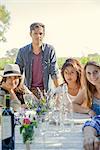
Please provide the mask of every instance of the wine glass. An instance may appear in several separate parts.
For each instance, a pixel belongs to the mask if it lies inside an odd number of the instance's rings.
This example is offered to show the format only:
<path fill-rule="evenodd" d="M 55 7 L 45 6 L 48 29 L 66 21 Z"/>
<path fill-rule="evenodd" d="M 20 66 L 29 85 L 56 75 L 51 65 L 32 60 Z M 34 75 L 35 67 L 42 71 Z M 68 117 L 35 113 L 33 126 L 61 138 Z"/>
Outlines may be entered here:
<path fill-rule="evenodd" d="M 38 134 L 41 136 L 42 140 L 44 150 L 45 148 L 45 143 L 46 137 L 45 137 L 47 129 L 48 131 L 47 120 L 45 119 L 45 115 L 40 115 L 38 119 Z"/>

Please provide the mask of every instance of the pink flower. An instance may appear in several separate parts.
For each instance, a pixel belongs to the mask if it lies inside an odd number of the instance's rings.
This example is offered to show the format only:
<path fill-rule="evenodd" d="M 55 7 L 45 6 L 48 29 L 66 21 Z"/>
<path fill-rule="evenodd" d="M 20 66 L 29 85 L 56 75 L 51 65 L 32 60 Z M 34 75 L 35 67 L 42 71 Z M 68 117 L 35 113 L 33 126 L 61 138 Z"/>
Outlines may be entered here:
<path fill-rule="evenodd" d="M 30 124 L 31 122 L 29 118 L 24 118 L 23 120 L 23 124 Z"/>

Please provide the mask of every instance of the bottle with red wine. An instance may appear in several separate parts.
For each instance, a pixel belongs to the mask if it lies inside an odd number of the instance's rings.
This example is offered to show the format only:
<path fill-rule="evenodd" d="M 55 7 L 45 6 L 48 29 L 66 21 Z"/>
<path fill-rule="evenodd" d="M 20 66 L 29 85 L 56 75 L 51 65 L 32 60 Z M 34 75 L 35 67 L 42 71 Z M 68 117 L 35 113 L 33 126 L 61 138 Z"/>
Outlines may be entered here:
<path fill-rule="evenodd" d="M 15 141 L 14 126 L 14 114 L 10 107 L 10 95 L 8 94 L 5 95 L 6 105 L 4 109 L 3 107 L 2 114 L 2 120 L 1 124 L 2 130 L 1 129 L 2 143 L 2 150 L 14 150 L 15 148 Z"/>

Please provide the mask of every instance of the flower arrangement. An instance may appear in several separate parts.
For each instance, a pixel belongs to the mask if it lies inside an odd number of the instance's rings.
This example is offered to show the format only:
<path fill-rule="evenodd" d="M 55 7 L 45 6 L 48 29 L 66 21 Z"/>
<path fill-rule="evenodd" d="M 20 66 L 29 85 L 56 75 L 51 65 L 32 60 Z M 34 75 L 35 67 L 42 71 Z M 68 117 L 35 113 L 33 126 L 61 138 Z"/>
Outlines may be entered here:
<path fill-rule="evenodd" d="M 47 96 L 49 95 L 47 95 L 43 96 L 42 92 L 38 89 L 41 95 L 41 99 L 39 100 L 35 99 L 37 100 L 33 99 L 34 98 L 32 94 L 26 94 L 24 98 L 25 98 L 27 104 L 29 109 L 28 110 L 24 110 L 24 112 L 21 112 L 18 116 L 16 122 L 21 125 L 20 130 L 20 134 L 22 134 L 23 138 L 23 143 L 27 145 L 27 143 L 31 143 L 33 139 L 34 135 L 35 128 L 37 128 L 38 124 L 39 119 L 40 121 L 41 116 L 45 114 L 48 110 L 49 106 L 48 108 L 49 104 L 48 106 L 49 102 L 48 104 L 49 101 Z M 29 146 L 27 149 L 29 150 Z"/>
<path fill-rule="evenodd" d="M 24 96 L 25 98 L 26 103 L 29 109 L 31 110 L 35 110 L 38 116 L 39 116 L 45 113 L 46 111 L 47 113 L 48 107 L 47 97 L 42 94 L 44 93 L 41 92 L 39 88 L 37 88 L 41 96 L 40 95 L 40 99 L 37 100 L 35 97 L 34 98 L 32 94 L 27 94 Z"/>
<path fill-rule="evenodd" d="M 36 110 L 37 115 L 39 116 L 46 113 L 48 109 L 47 107 L 46 100 L 44 97 L 42 100 L 41 98 L 41 100 L 38 104 Z"/>
<path fill-rule="evenodd" d="M 23 117 L 20 129 L 20 134 L 22 134 L 23 138 L 23 142 L 24 144 L 28 142 L 31 143 L 33 139 L 34 131 L 35 128 L 37 128 L 37 121 L 34 115 L 32 114 L 35 114 L 31 111 L 29 111 L 29 113 L 28 111 L 24 117 Z"/>

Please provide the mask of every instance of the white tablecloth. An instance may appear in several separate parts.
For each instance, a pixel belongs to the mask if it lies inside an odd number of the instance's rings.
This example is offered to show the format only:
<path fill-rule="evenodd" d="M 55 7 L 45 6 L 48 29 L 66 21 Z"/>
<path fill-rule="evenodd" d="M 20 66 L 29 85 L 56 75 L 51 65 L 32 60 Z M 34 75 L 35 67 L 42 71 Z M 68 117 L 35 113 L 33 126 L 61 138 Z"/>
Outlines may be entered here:
<path fill-rule="evenodd" d="M 31 150 L 83 150 L 83 141 L 82 128 L 83 122 L 85 122 L 89 117 L 89 116 L 81 114 L 79 114 L 75 113 L 74 116 L 74 121 L 79 123 L 75 123 L 75 124 L 71 132 L 62 132 L 57 135 L 54 135 L 54 133 L 52 131 L 56 130 L 56 126 L 54 125 L 52 125 L 50 131 L 49 129 L 49 133 L 47 132 L 43 137 L 38 131 L 38 129 L 36 129 L 35 136 L 33 141 L 31 145 L 30 146 Z M 16 141 L 15 148 L 16 146 L 15 150 L 25 150 L 25 145 L 23 144 L 22 135 L 20 135 L 19 131 L 19 127 L 21 127 L 17 125 L 15 129 L 15 143 Z M 0 129 L 1 130 L 1 127 Z M 1 131 L 0 132 L 1 134 Z"/>

